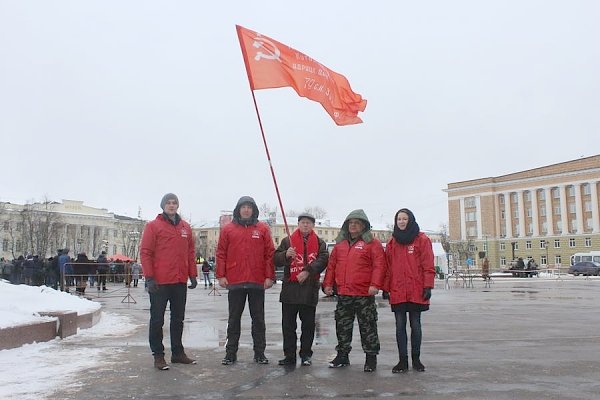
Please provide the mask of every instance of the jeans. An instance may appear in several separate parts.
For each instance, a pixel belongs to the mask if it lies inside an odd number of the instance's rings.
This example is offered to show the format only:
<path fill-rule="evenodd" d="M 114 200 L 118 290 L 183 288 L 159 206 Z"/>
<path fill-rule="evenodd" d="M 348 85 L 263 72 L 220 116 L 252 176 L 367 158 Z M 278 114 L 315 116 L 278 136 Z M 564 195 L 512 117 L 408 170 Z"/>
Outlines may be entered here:
<path fill-rule="evenodd" d="M 301 344 L 299 357 L 311 357 L 313 353 L 312 348 L 315 332 L 315 317 L 316 307 L 302 304 L 292 304 L 282 303 L 282 320 L 283 342 L 283 351 L 285 356 L 289 357 L 296 358 L 297 338 L 296 332 L 297 326 L 297 318 L 299 314 L 301 322 L 301 336 L 300 340 Z"/>
<path fill-rule="evenodd" d="M 171 351 L 173 355 L 183 354 L 184 350 L 182 343 L 182 338 L 185 313 L 187 290 L 186 284 L 180 283 L 175 284 L 170 284 L 158 285 L 158 289 L 156 293 L 149 293 L 151 306 L 150 308 L 149 341 L 151 350 L 154 355 L 164 355 L 163 336 L 164 315 L 166 310 L 167 303 L 169 303 L 170 313 L 170 329 Z"/>
<path fill-rule="evenodd" d="M 421 311 L 411 311 L 408 312 L 411 331 L 411 353 L 420 353 L 421 341 L 422 341 L 421 318 Z M 407 356 L 407 336 L 406 327 L 407 317 L 406 312 L 395 312 L 396 328 L 396 337 L 399 354 L 401 356 Z"/>
<path fill-rule="evenodd" d="M 255 355 L 263 354 L 266 347 L 266 330 L 264 314 L 264 303 L 265 293 L 264 289 L 258 289 L 243 288 L 239 289 L 229 290 L 228 294 L 229 312 L 227 331 L 226 353 L 231 354 L 236 354 L 238 349 L 241 329 L 241 317 L 245 307 L 247 297 L 252 323 L 251 331 L 253 340 L 253 347 Z"/>

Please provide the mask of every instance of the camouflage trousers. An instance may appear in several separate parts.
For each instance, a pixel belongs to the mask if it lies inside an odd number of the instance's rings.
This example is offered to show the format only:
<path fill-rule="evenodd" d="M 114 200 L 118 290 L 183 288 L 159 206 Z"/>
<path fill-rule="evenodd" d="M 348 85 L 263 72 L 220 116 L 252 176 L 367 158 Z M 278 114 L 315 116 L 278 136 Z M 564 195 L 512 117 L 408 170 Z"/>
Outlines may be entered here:
<path fill-rule="evenodd" d="M 357 317 L 361 339 L 361 343 L 363 351 L 368 354 L 378 354 L 380 349 L 380 345 L 377 328 L 378 313 L 376 308 L 374 296 L 349 296 L 339 295 L 335 312 L 336 328 L 336 332 L 338 343 L 335 349 L 339 352 L 347 354 L 351 351 L 352 336 L 353 332 L 354 318 Z"/>

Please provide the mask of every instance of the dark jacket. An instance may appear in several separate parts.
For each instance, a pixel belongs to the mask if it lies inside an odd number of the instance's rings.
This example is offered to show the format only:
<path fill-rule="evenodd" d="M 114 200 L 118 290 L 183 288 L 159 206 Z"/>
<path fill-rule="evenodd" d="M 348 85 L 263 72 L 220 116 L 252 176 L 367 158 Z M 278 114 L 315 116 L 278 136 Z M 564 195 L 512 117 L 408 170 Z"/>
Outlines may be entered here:
<path fill-rule="evenodd" d="M 324 241 L 318 237 L 319 248 L 317 258 L 303 269 L 310 273 L 309 277 L 301 284 L 295 281 L 290 282 L 290 267 L 291 259 L 286 258 L 286 252 L 290 245 L 290 240 L 287 236 L 281 242 L 274 255 L 274 263 L 276 267 L 284 266 L 284 275 L 282 287 L 280 295 L 280 302 L 290 304 L 302 304 L 312 306 L 317 306 L 320 287 L 320 275 L 325 269 L 327 265 L 329 255 Z"/>

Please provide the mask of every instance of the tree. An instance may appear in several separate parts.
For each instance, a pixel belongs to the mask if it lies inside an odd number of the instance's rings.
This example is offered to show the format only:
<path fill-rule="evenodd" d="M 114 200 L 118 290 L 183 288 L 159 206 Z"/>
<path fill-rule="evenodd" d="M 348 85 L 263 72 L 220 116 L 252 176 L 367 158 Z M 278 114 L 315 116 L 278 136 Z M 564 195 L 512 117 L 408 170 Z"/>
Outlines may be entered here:
<path fill-rule="evenodd" d="M 312 214 L 316 219 L 323 219 L 327 217 L 327 211 L 324 209 L 318 206 L 312 206 L 310 207 L 306 207 L 304 211 L 305 212 Z"/>
<path fill-rule="evenodd" d="M 38 203 L 31 202 L 24 205 L 23 209 L 20 213 L 20 221 L 15 233 L 15 239 L 20 241 L 23 253 L 38 255 L 42 257 L 46 257 L 51 249 L 52 239 L 55 234 L 60 221 L 60 215 L 54 211 L 54 207 L 55 203 L 46 199 L 44 202 Z"/>

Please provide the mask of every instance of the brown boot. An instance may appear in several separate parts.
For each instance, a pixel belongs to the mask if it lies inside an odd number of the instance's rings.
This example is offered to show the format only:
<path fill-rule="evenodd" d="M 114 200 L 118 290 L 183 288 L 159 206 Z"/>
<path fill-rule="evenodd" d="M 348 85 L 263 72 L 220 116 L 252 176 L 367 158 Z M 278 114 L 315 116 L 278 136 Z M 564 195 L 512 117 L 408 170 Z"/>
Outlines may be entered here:
<path fill-rule="evenodd" d="M 183 353 L 176 355 L 172 355 L 171 361 L 172 363 L 191 364 L 196 364 L 196 360 L 191 359 L 184 353 Z"/>
<path fill-rule="evenodd" d="M 160 370 L 167 370 L 170 368 L 169 367 L 165 360 L 164 355 L 155 355 L 154 358 L 154 367 Z"/>

